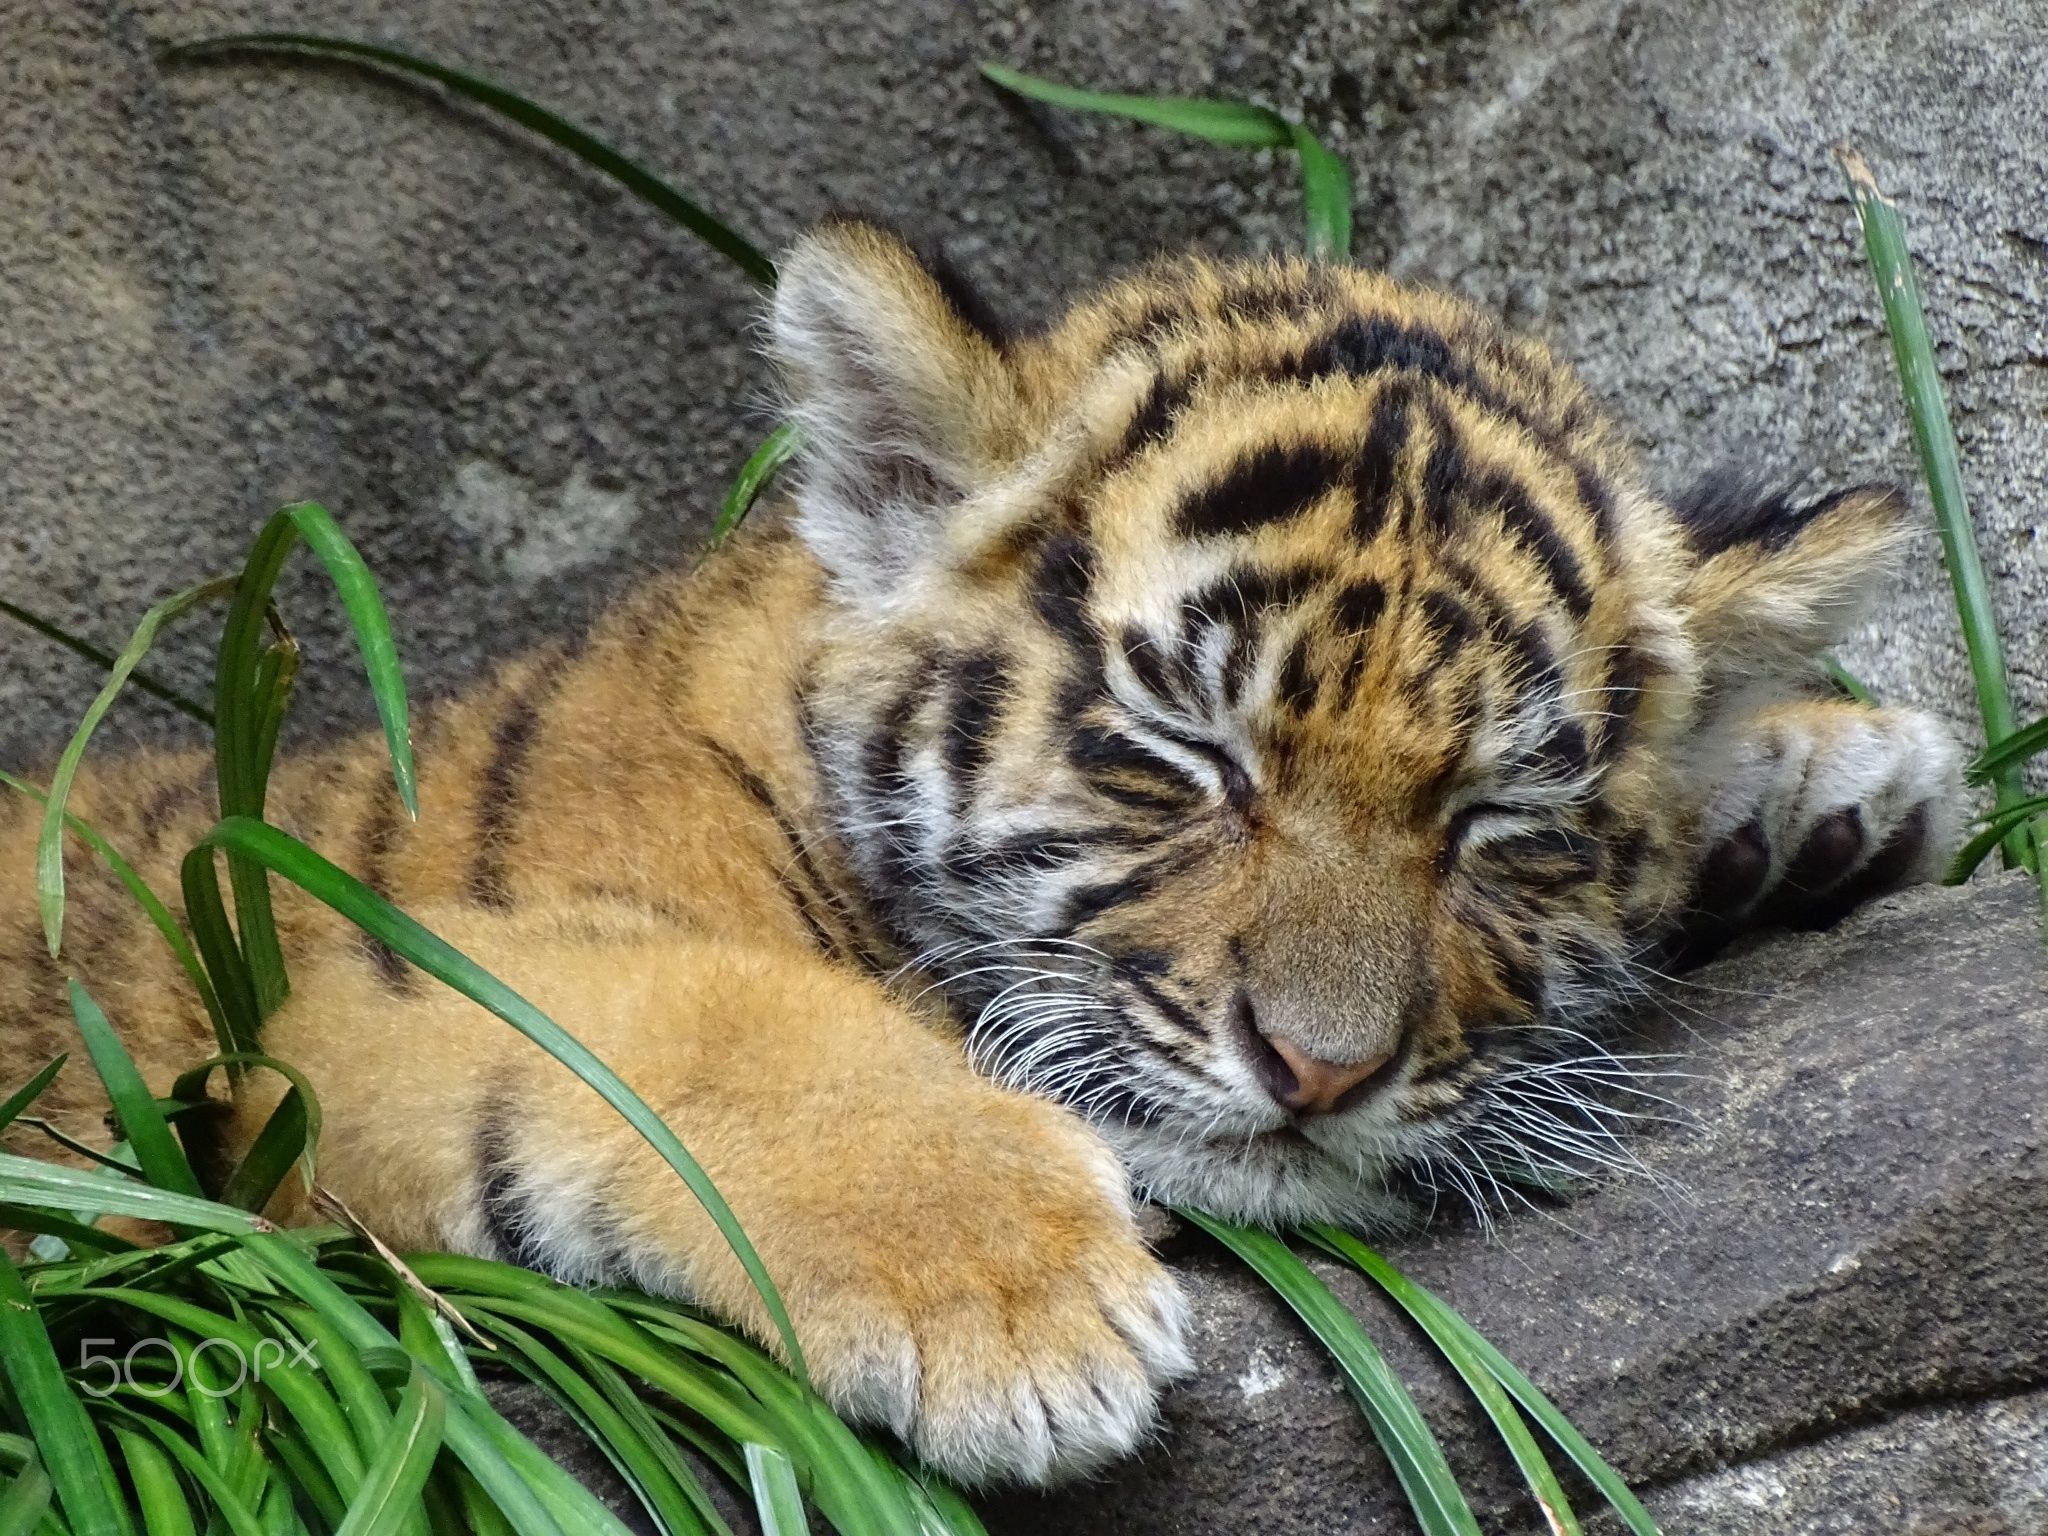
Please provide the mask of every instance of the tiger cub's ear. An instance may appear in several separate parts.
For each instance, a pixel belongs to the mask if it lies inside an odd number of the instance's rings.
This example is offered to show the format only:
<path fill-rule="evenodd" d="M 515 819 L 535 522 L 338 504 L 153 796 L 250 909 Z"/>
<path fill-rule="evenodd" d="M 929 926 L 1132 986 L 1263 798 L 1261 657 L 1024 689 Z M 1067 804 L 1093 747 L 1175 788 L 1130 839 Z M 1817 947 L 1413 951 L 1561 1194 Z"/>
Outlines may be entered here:
<path fill-rule="evenodd" d="M 1904 496 L 1895 486 L 1862 485 L 1803 502 L 1737 475 L 1708 477 L 1673 505 L 1698 562 L 1680 593 L 1686 627 L 1700 651 L 1709 675 L 1733 682 L 1755 674 L 1804 670 L 1821 651 L 1840 640 L 1863 614 L 1890 569 L 1903 536 Z"/>
<path fill-rule="evenodd" d="M 770 319 L 770 346 L 787 388 L 789 412 L 801 434 L 798 531 L 848 596 L 885 598 L 936 543 L 945 517 L 999 468 L 1018 415 L 1015 381 L 997 339 L 953 280 L 927 266 L 899 237 L 865 222 L 843 221 L 826 224 L 797 243 L 783 261 Z"/>

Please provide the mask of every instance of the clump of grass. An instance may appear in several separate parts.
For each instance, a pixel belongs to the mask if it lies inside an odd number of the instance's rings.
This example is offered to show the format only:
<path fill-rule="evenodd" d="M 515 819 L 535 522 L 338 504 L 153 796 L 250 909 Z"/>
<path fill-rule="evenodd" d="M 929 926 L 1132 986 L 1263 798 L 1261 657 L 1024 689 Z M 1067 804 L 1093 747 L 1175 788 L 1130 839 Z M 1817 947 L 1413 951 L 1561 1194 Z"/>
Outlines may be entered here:
<path fill-rule="evenodd" d="M 2048 749 L 2048 717 L 2021 728 L 2013 706 L 1998 623 L 1963 486 L 1960 459 L 1905 232 L 1897 206 L 1883 194 L 1869 165 L 1854 149 L 1842 145 L 1836 155 L 1849 184 L 1898 369 L 1918 456 L 1930 495 L 1988 745 L 1968 770 L 1971 781 L 1992 786 L 1995 806 L 1953 864 L 1951 879 L 1964 881 L 1996 846 L 2009 867 L 2027 868 L 2042 882 L 2044 916 L 2048 916 L 2048 869 L 2043 866 L 2043 848 L 2048 842 L 2048 796 L 2028 796 L 2024 770 L 2029 759 Z"/>

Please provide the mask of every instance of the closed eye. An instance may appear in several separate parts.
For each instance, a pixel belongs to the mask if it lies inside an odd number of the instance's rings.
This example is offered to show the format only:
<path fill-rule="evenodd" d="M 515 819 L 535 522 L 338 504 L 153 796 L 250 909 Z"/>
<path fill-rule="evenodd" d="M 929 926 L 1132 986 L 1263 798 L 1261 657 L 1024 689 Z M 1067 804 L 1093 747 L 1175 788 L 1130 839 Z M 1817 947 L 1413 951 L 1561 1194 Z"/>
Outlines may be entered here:
<path fill-rule="evenodd" d="M 1169 738 L 1177 745 L 1203 758 L 1216 772 L 1221 795 L 1226 805 L 1235 812 L 1244 813 L 1250 810 L 1255 794 L 1255 785 L 1249 773 L 1229 751 L 1213 742 L 1196 737 L 1174 733 Z"/>
<path fill-rule="evenodd" d="M 1516 807 L 1492 801 L 1479 801 L 1463 807 L 1453 814 L 1446 825 L 1438 860 L 1440 869 L 1447 870 L 1455 864 L 1465 846 L 1479 838 L 1502 835 L 1526 826 L 1528 821 L 1527 812 Z"/>

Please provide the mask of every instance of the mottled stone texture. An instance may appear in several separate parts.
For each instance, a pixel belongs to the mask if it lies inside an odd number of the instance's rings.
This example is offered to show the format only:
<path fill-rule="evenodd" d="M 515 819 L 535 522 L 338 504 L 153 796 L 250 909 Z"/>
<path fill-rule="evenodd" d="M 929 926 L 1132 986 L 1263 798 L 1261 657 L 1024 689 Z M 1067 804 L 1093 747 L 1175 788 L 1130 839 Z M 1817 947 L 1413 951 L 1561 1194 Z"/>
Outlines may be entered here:
<path fill-rule="evenodd" d="M 1123 88 L 1252 96 L 1304 116 L 1358 169 L 1359 258 L 1459 289 L 1555 339 L 1634 426 L 1669 483 L 1721 458 L 1838 480 L 1913 475 L 1897 394 L 1829 144 L 1854 138 L 1900 197 L 1912 221 L 2021 692 L 2048 703 L 2048 551 L 2039 529 L 2048 461 L 2048 226 L 2039 197 L 2048 132 L 2048 45 L 2038 1 L 1598 0 L 1512 6 L 1495 0 L 1138 0 L 493 4 L 480 0 L 0 0 L 0 592 L 111 639 L 154 592 L 227 566 L 259 518 L 285 497 L 318 495 L 346 518 L 388 586 L 414 678 L 441 688 L 536 634 L 580 623 L 633 572 L 688 548 L 764 420 L 765 377 L 746 340 L 756 296 L 715 258 L 594 178 L 473 113 L 349 68 L 258 62 L 161 67 L 157 44 L 230 28 L 301 25 L 410 44 L 515 82 L 663 168 L 771 245 L 831 207 L 867 208 L 942 242 L 1020 318 L 1148 251 L 1191 243 L 1230 254 L 1296 242 L 1298 199 L 1284 163 L 1109 121 L 1018 107 L 978 81 L 980 56 Z M 1966 679 L 1931 536 L 1848 658 L 1884 690 L 1969 717 Z M 91 670 L 0 627 L 0 764 L 37 756 L 82 704 Z M 333 611 L 308 582 L 290 604 L 313 653 L 304 712 L 312 725 L 367 718 Z M 142 703 L 116 715 L 116 734 L 174 731 L 178 720 Z M 163 661 L 179 677 L 202 676 L 196 637 Z"/>

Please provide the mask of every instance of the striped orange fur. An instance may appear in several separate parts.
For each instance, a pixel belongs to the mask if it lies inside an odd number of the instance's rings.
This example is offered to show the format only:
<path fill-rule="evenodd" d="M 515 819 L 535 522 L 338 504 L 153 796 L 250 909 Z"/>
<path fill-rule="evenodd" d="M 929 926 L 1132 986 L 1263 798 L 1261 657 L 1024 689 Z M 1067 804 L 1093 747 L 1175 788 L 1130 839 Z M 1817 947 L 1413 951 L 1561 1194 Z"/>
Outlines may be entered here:
<path fill-rule="evenodd" d="M 1758 921 L 1824 923 L 1870 892 L 1928 873 L 1955 828 L 1955 749 L 1928 718 L 1818 697 L 1810 663 L 1854 618 L 1896 542 L 1900 498 L 1881 486 L 1800 502 L 1722 477 L 1673 502 L 1651 493 L 1618 431 L 1563 365 L 1452 299 L 1344 267 L 1168 261 L 1105 289 L 1042 334 L 1002 336 L 892 235 L 844 222 L 800 242 L 785 265 L 770 332 L 805 446 L 797 492 L 714 560 L 641 586 L 582 640 L 521 658 L 419 715 L 420 822 L 402 818 L 375 739 L 346 742 L 280 768 L 271 814 L 549 1009 L 666 1114 L 721 1186 L 777 1277 L 824 1390 L 961 1478 L 1045 1480 L 1129 1450 L 1185 1354 L 1179 1293 L 1138 1238 L 1131 1191 L 1259 1219 L 1385 1219 L 1417 1192 L 1469 1197 L 1625 1161 L 1613 1096 L 1639 1091 L 1596 1028 L 1667 965 Z M 623 1280 L 694 1297 L 760 1334 L 765 1320 L 715 1231 L 633 1133 L 540 1053 L 290 891 L 279 916 L 296 987 L 265 1043 L 311 1075 L 327 1111 L 320 1177 L 392 1243 L 503 1255 L 575 1280 Z M 204 1015 L 115 885 L 75 862 L 69 953 L 158 1087 L 212 1047 Z M 89 771 L 73 803 L 162 888 L 214 812 L 203 758 L 152 753 Z M 70 1043 L 70 1027 L 34 919 L 31 815 L 0 824 L 0 1062 L 13 1082 Z M 102 1098 L 72 1069 L 47 1102 L 72 1135 L 104 1141 Z M 255 1087 L 231 1118 L 244 1143 L 273 1102 Z M 11 1150 L 50 1151 L 18 1126 Z"/>

